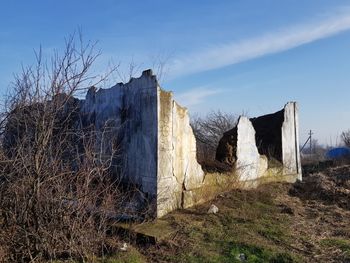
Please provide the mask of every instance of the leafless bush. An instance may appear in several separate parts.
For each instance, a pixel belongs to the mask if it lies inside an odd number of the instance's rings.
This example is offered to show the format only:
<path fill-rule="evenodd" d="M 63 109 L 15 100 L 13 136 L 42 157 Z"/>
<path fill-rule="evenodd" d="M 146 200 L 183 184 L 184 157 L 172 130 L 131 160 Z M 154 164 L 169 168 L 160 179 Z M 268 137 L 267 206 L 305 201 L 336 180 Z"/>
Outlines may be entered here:
<path fill-rule="evenodd" d="M 116 77 L 121 81 L 125 83 L 130 81 L 134 76 L 142 72 L 142 67 L 143 69 L 146 65 L 145 64 L 136 62 L 133 57 L 127 65 L 118 64 L 118 66 L 116 70 Z M 153 56 L 149 59 L 151 59 L 151 63 L 150 65 L 153 71 L 157 77 L 157 81 L 161 84 L 164 80 L 169 70 L 168 63 L 171 56 L 169 54 L 168 56 L 159 54 L 157 56 Z M 124 69 L 122 69 L 123 67 L 124 65 Z"/>
<path fill-rule="evenodd" d="M 200 163 L 213 162 L 215 158 L 216 151 L 219 141 L 225 132 L 231 129 L 235 126 L 237 122 L 237 118 L 234 114 L 224 113 L 218 110 L 219 111 L 213 111 L 209 113 L 204 117 L 200 117 L 196 116 L 191 119 L 191 123 L 197 143 L 197 158 Z"/>
<path fill-rule="evenodd" d="M 342 132 L 341 137 L 342 140 L 344 144 L 348 147 L 350 147 L 350 130 L 349 130 Z"/>
<path fill-rule="evenodd" d="M 304 165 L 317 164 L 326 160 L 326 153 L 328 149 L 324 146 L 319 143 L 317 139 L 312 139 L 311 144 L 312 147 L 310 151 L 310 147 L 305 147 L 301 153 L 301 161 L 302 165 Z"/>
<path fill-rule="evenodd" d="M 99 77 L 90 74 L 91 66 L 98 56 L 94 51 L 95 43 L 89 43 L 84 45 L 80 34 L 78 42 L 75 36 L 68 38 L 62 56 L 57 51 L 50 62 L 44 62 L 40 50 L 37 54 L 37 64 L 33 67 L 24 68 L 22 74 L 16 76 L 12 91 L 7 101 L 7 110 L 4 114 L 2 133 L 3 144 L 0 153 L 0 251 L 9 262 L 36 262 L 44 259 L 67 258 L 77 258 L 83 261 L 92 256 L 103 253 L 110 248 L 107 235 L 108 222 L 121 201 L 116 183 L 110 175 L 113 153 L 109 159 L 101 159 L 96 151 L 96 146 L 94 129 L 79 129 L 79 103 L 73 96 L 92 84 L 101 82 L 107 76 Z M 114 146 L 110 148 L 117 152 Z"/>

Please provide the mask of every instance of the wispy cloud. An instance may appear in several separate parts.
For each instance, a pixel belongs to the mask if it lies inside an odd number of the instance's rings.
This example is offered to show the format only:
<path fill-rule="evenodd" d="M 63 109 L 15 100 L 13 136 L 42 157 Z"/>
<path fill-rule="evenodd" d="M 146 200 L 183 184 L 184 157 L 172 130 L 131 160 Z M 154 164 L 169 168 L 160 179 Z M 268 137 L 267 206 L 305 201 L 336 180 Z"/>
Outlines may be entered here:
<path fill-rule="evenodd" d="M 222 89 L 218 89 L 206 88 L 203 87 L 199 88 L 194 88 L 185 92 L 175 95 L 177 101 L 179 101 L 181 105 L 183 105 L 186 107 L 188 107 L 196 105 L 202 103 L 207 97 L 218 94 L 218 93 L 222 93 L 224 91 Z"/>
<path fill-rule="evenodd" d="M 271 33 L 265 34 L 254 38 L 242 40 L 238 42 L 228 43 L 182 56 L 173 60 L 170 66 L 170 72 L 169 77 L 173 78 L 179 76 L 214 69 L 260 57 L 269 54 L 285 51 L 321 39 L 326 38 L 350 29 L 350 8 L 344 7 L 331 15 L 319 17 L 318 21 L 291 27 Z"/>

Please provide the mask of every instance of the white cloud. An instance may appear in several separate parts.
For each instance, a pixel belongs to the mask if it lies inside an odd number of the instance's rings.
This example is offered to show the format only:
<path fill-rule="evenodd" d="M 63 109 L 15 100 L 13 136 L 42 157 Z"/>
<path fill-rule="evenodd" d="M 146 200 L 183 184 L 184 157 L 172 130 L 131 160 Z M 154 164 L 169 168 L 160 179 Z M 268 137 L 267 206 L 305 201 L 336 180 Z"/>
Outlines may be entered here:
<path fill-rule="evenodd" d="M 300 25 L 281 30 L 254 38 L 242 40 L 238 42 L 229 43 L 183 56 L 173 60 L 170 65 L 169 77 L 173 78 L 179 76 L 214 69 L 260 57 L 265 55 L 284 51 L 290 49 L 328 37 L 350 29 L 350 9 L 346 7 L 338 11 L 334 14 L 330 16 L 324 16 L 316 22 Z"/>
<path fill-rule="evenodd" d="M 185 92 L 175 95 L 176 100 L 182 105 L 186 107 L 188 107 L 196 105 L 202 103 L 207 97 L 223 92 L 223 90 L 219 89 L 214 90 L 216 89 L 205 88 L 201 87 L 202 88 L 195 88 Z"/>

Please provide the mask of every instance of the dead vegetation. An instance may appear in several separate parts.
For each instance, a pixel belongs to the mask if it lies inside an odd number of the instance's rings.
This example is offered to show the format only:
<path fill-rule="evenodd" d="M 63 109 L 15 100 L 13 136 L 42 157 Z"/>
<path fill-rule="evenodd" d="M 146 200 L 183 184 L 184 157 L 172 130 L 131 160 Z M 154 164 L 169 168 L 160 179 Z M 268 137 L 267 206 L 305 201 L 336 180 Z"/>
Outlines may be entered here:
<path fill-rule="evenodd" d="M 341 166 L 333 168 L 332 167 L 328 168 L 324 171 L 319 172 L 310 174 L 304 178 L 303 182 L 297 182 L 291 190 L 291 194 L 297 196 L 302 199 L 310 200 L 314 200 L 326 204 L 330 205 L 335 204 L 340 207 L 345 209 L 350 210 L 350 171 L 349 166 Z"/>
<path fill-rule="evenodd" d="M 237 190 L 221 194 L 213 201 L 190 209 L 172 212 L 164 218 L 162 225 L 166 224 L 172 228 L 172 234 L 155 245 L 134 245 L 142 255 L 134 262 L 301 262 L 350 262 L 350 215 L 349 200 L 350 166 L 344 166 L 323 169 L 322 173 L 308 174 L 304 177 L 304 181 L 295 184 L 281 183 L 262 185 L 254 190 Z M 219 212 L 215 214 L 207 214 L 210 204 L 214 204 L 219 208 Z M 239 256 L 244 257 L 247 261 L 241 261 Z M 157 222 L 153 227 L 157 228 Z"/>
<path fill-rule="evenodd" d="M 350 130 L 349 130 L 342 132 L 341 137 L 342 140 L 344 144 L 348 147 L 350 147 Z"/>
<path fill-rule="evenodd" d="M 69 258 L 84 261 L 96 255 L 102 255 L 113 249 L 111 238 L 107 236 L 109 218 L 114 214 L 121 200 L 116 180 L 111 176 L 111 159 L 101 159 L 96 151 L 94 130 L 80 130 L 76 128 L 78 104 L 73 96 L 92 82 L 98 82 L 102 80 L 90 74 L 90 68 L 98 55 L 94 53 L 94 43 L 84 45 L 80 37 L 78 42 L 73 36 L 67 40 L 65 49 L 61 55 L 57 53 L 49 63 L 44 61 L 40 52 L 37 53 L 37 64 L 33 67 L 24 68 L 22 73 L 16 77 L 11 94 L 7 101 L 7 108 L 3 114 L 2 141 L 0 159 L 0 246 L 1 260 L 7 262 L 39 262 L 56 259 Z"/>
<path fill-rule="evenodd" d="M 197 153 L 197 161 L 201 164 L 203 169 L 208 172 L 226 172 L 231 170 L 231 167 L 227 165 L 217 161 L 215 157 L 217 148 L 220 140 L 225 132 L 233 128 L 237 123 L 238 117 L 232 114 L 222 112 L 219 110 L 217 111 L 213 111 L 209 113 L 204 117 L 194 116 L 191 120 L 191 126 L 196 139 Z"/>
<path fill-rule="evenodd" d="M 136 236 L 122 236 L 128 244 L 128 250 L 104 260 L 96 259 L 95 262 L 108 262 L 113 263 L 132 262 L 136 263 L 149 262 L 261 262 L 350 262 L 350 210 L 348 206 L 344 206 L 343 192 L 349 189 L 350 166 L 344 166 L 323 169 L 322 174 L 306 174 L 303 183 L 290 184 L 286 183 L 278 183 L 263 185 L 253 190 L 237 190 L 224 193 L 211 202 L 185 210 L 174 211 L 160 221 L 148 226 L 156 229 L 157 233 L 168 232 L 167 237 L 153 244 L 149 242 L 137 242 Z M 219 208 L 219 212 L 215 214 L 207 214 L 210 204 L 214 204 Z"/>

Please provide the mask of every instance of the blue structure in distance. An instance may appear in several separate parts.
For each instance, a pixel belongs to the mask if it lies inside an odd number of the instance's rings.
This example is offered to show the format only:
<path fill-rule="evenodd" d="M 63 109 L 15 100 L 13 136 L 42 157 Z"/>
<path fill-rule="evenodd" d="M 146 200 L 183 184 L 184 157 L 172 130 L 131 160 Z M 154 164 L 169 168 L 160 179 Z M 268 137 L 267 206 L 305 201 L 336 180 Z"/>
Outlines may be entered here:
<path fill-rule="evenodd" d="M 350 148 L 344 147 L 336 147 L 338 148 L 334 148 L 326 152 L 326 158 L 331 159 L 338 159 L 350 157 Z"/>

